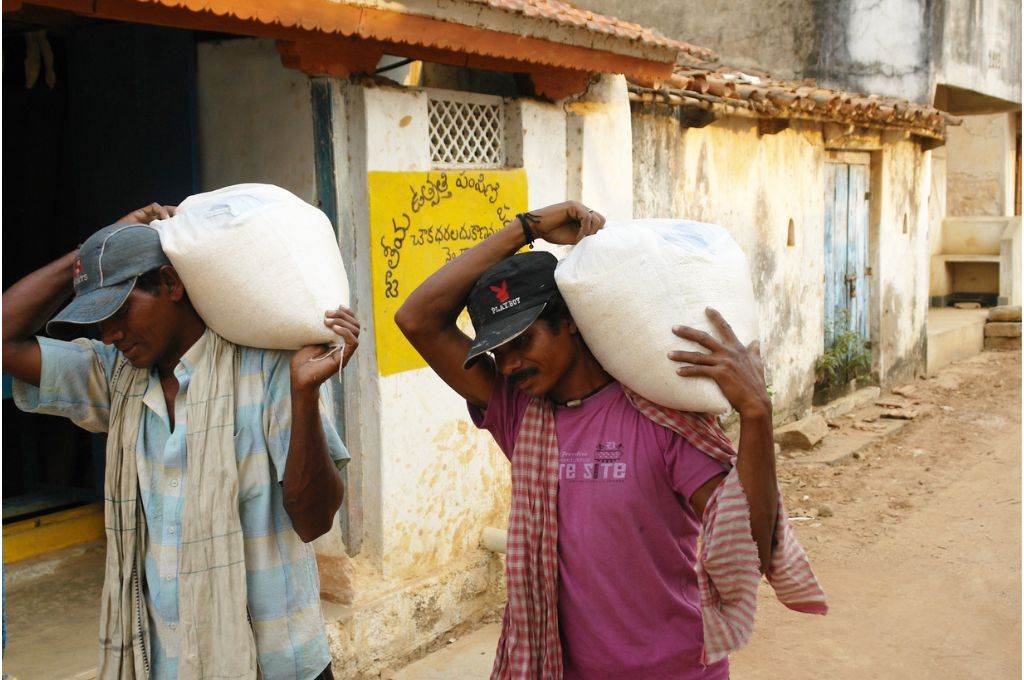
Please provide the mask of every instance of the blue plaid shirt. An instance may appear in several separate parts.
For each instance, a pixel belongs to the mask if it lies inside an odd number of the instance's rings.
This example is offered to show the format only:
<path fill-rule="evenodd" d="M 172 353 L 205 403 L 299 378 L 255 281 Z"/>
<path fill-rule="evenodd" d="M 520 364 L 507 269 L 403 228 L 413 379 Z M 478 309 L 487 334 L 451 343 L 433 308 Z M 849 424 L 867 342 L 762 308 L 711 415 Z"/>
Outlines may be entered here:
<path fill-rule="evenodd" d="M 234 439 L 239 481 L 239 509 L 245 547 L 249 611 L 255 631 L 260 668 L 266 679 L 306 680 L 316 677 L 331 662 L 320 606 L 318 572 L 312 547 L 298 539 L 283 505 L 281 488 L 290 438 L 290 352 L 240 347 L 240 376 L 236 391 Z M 153 679 L 161 680 L 177 678 L 178 634 L 178 560 L 187 456 L 185 398 L 192 372 L 206 348 L 209 330 L 182 358 L 174 371 L 180 386 L 174 405 L 176 426 L 172 432 L 158 372 L 151 369 L 138 448 L 138 475 L 148 531 L 145 562 L 146 592 L 152 636 Z M 42 355 L 42 374 L 39 388 L 15 380 L 14 399 L 21 410 L 67 417 L 88 431 L 107 431 L 110 408 L 109 382 L 118 353 L 115 348 L 87 339 L 65 342 L 38 337 Z M 331 420 L 333 406 L 328 385 L 321 390 L 321 414 L 330 454 L 340 468 L 350 458 Z"/>

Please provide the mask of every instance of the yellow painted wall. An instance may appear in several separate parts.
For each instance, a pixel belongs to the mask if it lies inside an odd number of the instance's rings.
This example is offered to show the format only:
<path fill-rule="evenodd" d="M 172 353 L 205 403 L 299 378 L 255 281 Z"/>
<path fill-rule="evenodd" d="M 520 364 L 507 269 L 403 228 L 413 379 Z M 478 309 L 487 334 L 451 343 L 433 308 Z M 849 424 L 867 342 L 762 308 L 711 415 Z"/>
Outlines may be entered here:
<path fill-rule="evenodd" d="M 393 321 L 394 314 L 414 289 L 441 266 L 497 231 L 518 213 L 528 210 L 526 172 L 521 169 L 492 171 L 466 170 L 423 172 L 370 172 L 368 178 L 369 193 L 372 290 L 379 374 L 386 376 L 427 366 L 425 362 L 406 340 Z"/>

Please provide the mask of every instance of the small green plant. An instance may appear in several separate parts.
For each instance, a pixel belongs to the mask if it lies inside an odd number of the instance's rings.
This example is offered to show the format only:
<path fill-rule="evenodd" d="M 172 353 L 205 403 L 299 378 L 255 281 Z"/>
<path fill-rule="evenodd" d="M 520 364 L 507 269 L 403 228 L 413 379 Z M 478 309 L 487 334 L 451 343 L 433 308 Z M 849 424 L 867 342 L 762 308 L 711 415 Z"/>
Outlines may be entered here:
<path fill-rule="evenodd" d="M 832 390 L 844 387 L 852 381 L 864 378 L 870 374 L 872 358 L 865 337 L 854 331 L 848 330 L 835 336 L 833 343 L 815 363 L 816 381 L 823 389 Z"/>

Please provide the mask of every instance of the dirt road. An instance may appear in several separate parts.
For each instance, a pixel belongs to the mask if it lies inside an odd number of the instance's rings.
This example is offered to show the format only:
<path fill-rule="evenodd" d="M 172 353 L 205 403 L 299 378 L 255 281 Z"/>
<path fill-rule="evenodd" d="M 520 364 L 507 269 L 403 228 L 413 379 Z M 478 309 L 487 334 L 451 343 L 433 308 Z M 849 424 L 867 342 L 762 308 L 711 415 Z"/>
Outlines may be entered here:
<path fill-rule="evenodd" d="M 750 646 L 732 656 L 732 677 L 738 680 L 970 680 L 1015 680 L 1021 676 L 1020 574 L 1021 538 L 1021 354 L 986 353 L 945 370 L 939 378 L 915 383 L 911 407 L 921 414 L 902 429 L 835 466 L 801 464 L 799 459 L 779 460 L 780 483 L 791 515 L 810 518 L 797 522 L 797 532 L 830 599 L 831 612 L 825 617 L 797 614 L 781 607 L 765 585 L 760 597 L 757 628 Z M 488 677 L 499 627 L 492 623 L 390 676 L 398 680 L 482 679 Z M 851 419 L 832 438 L 873 426 L 862 421 L 863 413 Z"/>
<path fill-rule="evenodd" d="M 892 678 L 1015 679 L 1021 676 L 1020 618 L 1021 438 L 1020 353 L 986 353 L 947 370 L 937 379 L 917 383 L 916 397 L 934 413 L 914 420 L 902 432 L 864 451 L 861 458 L 836 467 L 783 465 L 780 471 L 788 508 L 816 510 L 827 504 L 835 515 L 803 522 L 797 531 L 830 598 L 831 612 L 823 618 L 792 614 L 763 592 L 754 641 L 732 658 L 733 677 L 743 680 Z"/>

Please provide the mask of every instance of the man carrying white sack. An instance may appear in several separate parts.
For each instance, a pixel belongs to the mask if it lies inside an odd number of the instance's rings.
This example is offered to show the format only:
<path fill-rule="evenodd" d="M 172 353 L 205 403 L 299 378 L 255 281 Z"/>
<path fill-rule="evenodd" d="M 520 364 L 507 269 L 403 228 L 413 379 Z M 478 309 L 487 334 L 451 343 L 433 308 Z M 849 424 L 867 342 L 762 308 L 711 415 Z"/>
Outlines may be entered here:
<path fill-rule="evenodd" d="M 305 680 L 332 677 L 311 541 L 329 530 L 345 493 L 339 468 L 350 458 L 331 421 L 329 390 L 321 385 L 349 361 L 358 341 L 360 325 L 347 307 L 327 312 L 324 323 L 345 341 L 343 356 L 317 345 L 290 352 L 234 346 L 209 330 L 193 308 L 180 278 L 161 250 L 158 233 L 147 224 L 173 210 L 155 205 L 135 212 L 90 237 L 79 249 L 25 277 L 3 293 L 3 370 L 15 377 L 14 398 L 22 410 L 64 416 L 91 432 L 108 432 L 105 470 L 106 572 L 101 606 L 99 677 L 104 680 L 147 678 L 256 678 Z M 49 334 L 72 338 L 96 331 L 103 339 L 68 342 L 33 336 L 74 290 L 74 300 L 45 326 Z"/>
<path fill-rule="evenodd" d="M 757 346 L 742 347 L 720 315 L 708 309 L 719 338 L 684 326 L 673 329 L 678 336 L 701 343 L 709 353 L 672 352 L 680 375 L 713 377 L 742 420 L 739 451 L 735 453 L 713 416 L 667 410 L 632 393 L 610 377 L 589 351 L 554 283 L 555 257 L 543 252 L 513 254 L 538 237 L 556 244 L 574 244 L 601 229 L 605 218 L 573 201 L 520 215 L 491 237 L 444 266 L 412 293 L 396 315 L 398 325 L 439 376 L 468 401 L 474 423 L 490 431 L 513 465 L 507 560 L 508 602 L 491 678 L 568 678 L 727 679 L 727 654 L 745 644 L 752 632 L 758 582 L 765 572 L 783 603 L 802 612 L 825 613 L 826 604 L 803 553 L 790 534 L 777 487 L 772 440 L 772 414 Z M 455 318 L 466 305 L 477 333 L 473 341 L 458 330 Z"/>

